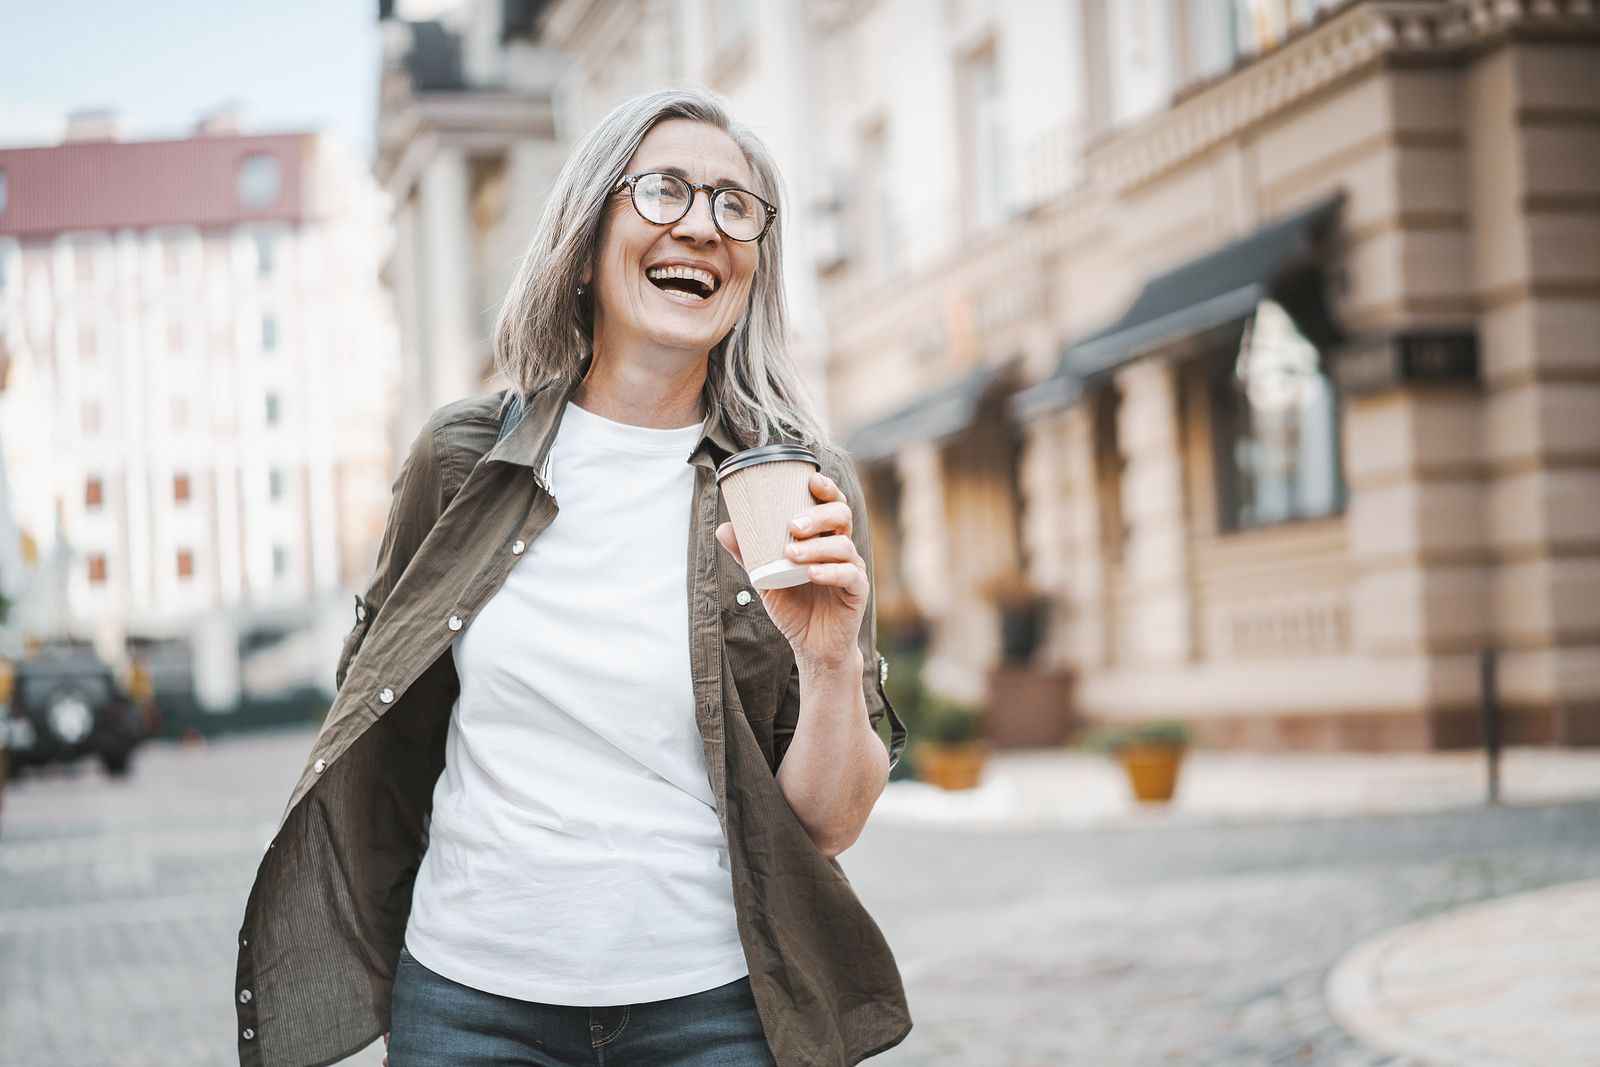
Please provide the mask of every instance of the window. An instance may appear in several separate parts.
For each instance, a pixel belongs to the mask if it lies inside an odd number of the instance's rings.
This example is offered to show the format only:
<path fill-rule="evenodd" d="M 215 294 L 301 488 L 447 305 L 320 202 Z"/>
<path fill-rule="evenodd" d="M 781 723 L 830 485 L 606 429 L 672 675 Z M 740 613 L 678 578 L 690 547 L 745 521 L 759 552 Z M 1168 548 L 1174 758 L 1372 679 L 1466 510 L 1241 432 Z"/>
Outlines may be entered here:
<path fill-rule="evenodd" d="M 98 477 L 91 477 L 86 480 L 84 501 L 86 509 L 93 510 L 99 509 L 104 504 L 104 489 L 102 479 Z"/>
<path fill-rule="evenodd" d="M 280 399 L 276 393 L 268 393 L 265 398 L 265 420 L 268 427 L 278 425 L 281 416 L 280 405 Z"/>
<path fill-rule="evenodd" d="M 93 324 L 85 322 L 79 324 L 77 328 L 77 356 L 82 361 L 90 361 L 97 355 L 98 349 L 97 343 L 98 339 L 97 332 Z"/>
<path fill-rule="evenodd" d="M 185 337 L 183 324 L 175 319 L 169 319 L 166 324 L 167 348 L 170 354 L 181 354 L 185 349 Z"/>
<path fill-rule="evenodd" d="M 81 409 L 81 431 L 85 437 L 97 437 L 101 431 L 101 412 L 98 402 L 90 400 L 84 402 Z"/>
<path fill-rule="evenodd" d="M 188 429 L 188 406 L 185 397 L 173 397 L 171 403 L 171 421 L 172 429 L 181 431 Z"/>
<path fill-rule="evenodd" d="M 1343 489 L 1338 456 L 1338 414 L 1335 392 L 1321 365 L 1319 349 L 1302 334 L 1288 313 L 1274 301 L 1264 301 L 1247 324 L 1236 360 L 1222 363 L 1216 384 L 1217 436 L 1221 517 L 1224 527 L 1237 529 L 1332 514 L 1343 507 Z"/>
<path fill-rule="evenodd" d="M 1195 79 L 1205 79 L 1225 72 L 1231 68 L 1238 56 L 1238 29 L 1240 0 L 1191 0 L 1188 9 L 1188 26 L 1190 73 Z"/>
<path fill-rule="evenodd" d="M 289 572 L 289 552 L 286 546 L 280 545 L 274 545 L 272 552 L 273 575 L 275 579 L 285 578 Z"/>
<path fill-rule="evenodd" d="M 192 579 L 194 575 L 194 554 L 192 549 L 179 549 L 176 554 L 176 572 L 179 579 Z"/>
<path fill-rule="evenodd" d="M 164 274 L 169 277 L 180 276 L 183 272 L 183 251 L 176 239 L 168 238 L 161 243 L 163 267 Z"/>
<path fill-rule="evenodd" d="M 263 314 L 261 321 L 261 349 L 263 353 L 275 353 L 278 348 L 278 325 L 276 317 L 271 314 Z"/>
<path fill-rule="evenodd" d="M 1009 213 L 1008 194 L 1005 178 L 1008 167 L 1001 75 L 995 47 L 991 44 L 963 59 L 960 79 L 962 138 L 962 165 L 966 168 L 967 206 L 979 229 L 1002 223 Z"/>
<path fill-rule="evenodd" d="M 238 198 L 245 208 L 261 209 L 272 207 L 279 197 L 281 182 L 281 173 L 279 161 L 274 155 L 257 154 L 246 157 L 240 165 L 238 173 Z"/>
<path fill-rule="evenodd" d="M 275 273 L 277 260 L 277 240 L 275 235 L 269 232 L 257 230 L 252 235 L 256 253 L 257 275 L 261 278 L 269 278 Z"/>
<path fill-rule="evenodd" d="M 282 499 L 284 494 L 284 478 L 282 470 L 278 468 L 269 469 L 268 480 L 269 498 L 273 501 L 278 501 Z"/>
<path fill-rule="evenodd" d="M 863 130 L 858 140 L 859 186 L 855 191 L 854 237 L 862 249 L 862 266 L 867 277 L 874 280 L 891 280 L 899 274 L 899 244 L 896 226 L 896 200 L 889 170 L 888 131 L 885 125 L 878 123 Z"/>
<path fill-rule="evenodd" d="M 78 243 L 72 247 L 74 274 L 75 281 L 80 285 L 89 285 L 94 282 L 96 274 L 95 248 L 87 243 Z"/>
<path fill-rule="evenodd" d="M 86 562 L 89 581 L 94 584 L 104 584 L 107 579 L 107 563 L 104 555 L 96 553 L 86 556 Z"/>
<path fill-rule="evenodd" d="M 183 504 L 189 502 L 191 498 L 191 488 L 190 479 L 187 473 L 176 473 L 173 479 L 173 498 L 175 503 Z"/>

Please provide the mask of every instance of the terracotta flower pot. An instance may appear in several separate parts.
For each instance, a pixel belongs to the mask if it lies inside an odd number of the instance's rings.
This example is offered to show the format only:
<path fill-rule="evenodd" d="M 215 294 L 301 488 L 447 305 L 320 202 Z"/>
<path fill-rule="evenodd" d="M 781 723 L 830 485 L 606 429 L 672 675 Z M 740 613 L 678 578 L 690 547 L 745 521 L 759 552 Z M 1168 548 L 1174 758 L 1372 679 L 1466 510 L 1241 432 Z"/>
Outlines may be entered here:
<path fill-rule="evenodd" d="M 1175 792 L 1179 772 L 1185 749 L 1173 745 L 1131 743 L 1119 747 L 1117 755 L 1127 774 L 1137 801 L 1149 803 L 1164 803 L 1170 801 Z"/>
<path fill-rule="evenodd" d="M 988 754 L 988 742 L 983 740 L 954 744 L 920 742 L 916 747 L 914 757 L 918 779 L 946 790 L 962 790 L 976 787 Z"/>

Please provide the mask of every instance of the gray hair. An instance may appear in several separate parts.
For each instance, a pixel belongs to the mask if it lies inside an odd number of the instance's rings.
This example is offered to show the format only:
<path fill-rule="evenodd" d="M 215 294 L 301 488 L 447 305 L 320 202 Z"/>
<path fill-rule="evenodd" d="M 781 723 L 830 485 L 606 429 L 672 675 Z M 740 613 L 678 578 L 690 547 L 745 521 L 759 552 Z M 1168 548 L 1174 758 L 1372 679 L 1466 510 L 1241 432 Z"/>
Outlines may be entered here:
<path fill-rule="evenodd" d="M 710 353 L 703 395 L 709 410 L 720 410 L 735 436 L 753 447 L 781 437 L 815 447 L 828 441 L 827 429 L 788 351 L 788 321 L 783 282 L 781 180 L 770 152 L 749 129 L 732 118 L 723 100 L 707 90 L 685 87 L 648 92 L 621 102 L 575 144 L 556 180 L 496 322 L 493 339 L 496 370 L 525 395 L 556 382 L 576 383 L 592 347 L 592 296 L 577 296 L 580 275 L 596 254 L 603 215 L 628 162 L 649 130 L 663 119 L 682 118 L 705 123 L 727 133 L 740 148 L 752 171 L 756 193 L 781 210 L 763 239 L 745 313 Z"/>

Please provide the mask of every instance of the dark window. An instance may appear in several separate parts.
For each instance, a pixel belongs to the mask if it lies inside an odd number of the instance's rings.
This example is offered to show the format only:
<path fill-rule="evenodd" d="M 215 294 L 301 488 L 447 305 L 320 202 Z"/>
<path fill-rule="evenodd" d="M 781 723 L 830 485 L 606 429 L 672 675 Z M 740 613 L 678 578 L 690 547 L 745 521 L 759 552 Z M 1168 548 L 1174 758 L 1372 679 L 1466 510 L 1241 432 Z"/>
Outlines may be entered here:
<path fill-rule="evenodd" d="M 264 353 L 271 353 L 276 352 L 278 345 L 278 325 L 275 316 L 270 314 L 263 314 L 261 321 L 261 348 Z"/>
<path fill-rule="evenodd" d="M 102 506 L 104 501 L 103 481 L 98 477 L 91 477 L 86 481 L 85 490 L 85 505 L 87 509 L 96 509 Z"/>
<path fill-rule="evenodd" d="M 281 500 L 284 492 L 284 478 L 282 470 L 278 468 L 271 468 L 269 472 L 269 498 L 274 501 Z"/>
<path fill-rule="evenodd" d="M 181 579 L 191 579 L 194 575 L 194 552 L 189 549 L 179 549 L 176 554 L 176 568 L 177 576 Z"/>
<path fill-rule="evenodd" d="M 265 418 L 267 426 L 276 426 L 279 422 L 281 414 L 280 399 L 276 393 L 268 393 L 265 398 Z"/>
<path fill-rule="evenodd" d="M 87 558 L 88 577 L 91 583 L 102 584 L 107 580 L 107 568 L 106 557 L 102 554 L 90 554 Z"/>
<path fill-rule="evenodd" d="M 1220 364 L 1214 397 L 1218 417 L 1216 439 L 1222 525 L 1237 529 L 1332 514 L 1342 509 L 1344 496 L 1339 460 L 1338 407 L 1333 385 L 1323 369 L 1320 353 L 1278 303 L 1262 302 L 1246 326 L 1236 359 Z"/>
<path fill-rule="evenodd" d="M 257 231 L 253 235 L 257 260 L 257 275 L 263 279 L 275 274 L 277 257 L 277 240 L 275 235 L 269 232 Z"/>
<path fill-rule="evenodd" d="M 282 578 L 287 576 L 289 569 L 289 553 L 287 547 L 277 544 L 273 549 L 273 573 L 275 578 Z"/>
<path fill-rule="evenodd" d="M 186 473 L 179 473 L 174 475 L 173 486 L 173 495 L 175 503 L 187 503 L 191 497 L 190 479 Z"/>

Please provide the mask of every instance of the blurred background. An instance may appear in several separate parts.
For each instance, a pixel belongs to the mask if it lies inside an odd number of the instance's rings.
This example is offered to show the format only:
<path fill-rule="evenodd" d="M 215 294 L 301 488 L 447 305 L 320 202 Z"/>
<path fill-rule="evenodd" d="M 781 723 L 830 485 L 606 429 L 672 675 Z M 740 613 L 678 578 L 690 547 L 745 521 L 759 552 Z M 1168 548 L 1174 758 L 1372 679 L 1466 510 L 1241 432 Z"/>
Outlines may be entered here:
<path fill-rule="evenodd" d="M 489 330 L 568 145 L 622 97 L 679 81 L 713 87 L 774 151 L 784 175 L 784 253 L 796 360 L 865 482 L 888 691 L 915 739 L 866 834 L 841 860 L 901 958 L 918 1029 L 884 1064 L 1600 1064 L 1600 975 L 1573 962 L 1600 950 L 1600 13 L 1579 0 L 303 0 L 5 3 L 0 20 L 0 735 L 13 773 L 0 786 L 0 1065 L 233 1063 L 232 940 L 252 873 L 333 692 L 334 664 L 374 560 L 398 459 L 429 411 L 495 387 Z"/>

